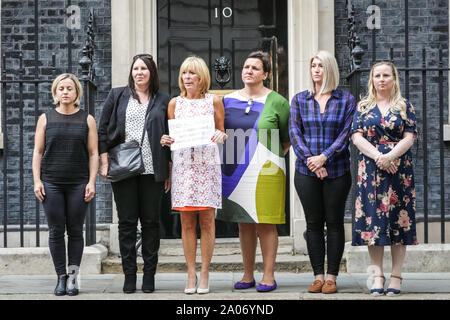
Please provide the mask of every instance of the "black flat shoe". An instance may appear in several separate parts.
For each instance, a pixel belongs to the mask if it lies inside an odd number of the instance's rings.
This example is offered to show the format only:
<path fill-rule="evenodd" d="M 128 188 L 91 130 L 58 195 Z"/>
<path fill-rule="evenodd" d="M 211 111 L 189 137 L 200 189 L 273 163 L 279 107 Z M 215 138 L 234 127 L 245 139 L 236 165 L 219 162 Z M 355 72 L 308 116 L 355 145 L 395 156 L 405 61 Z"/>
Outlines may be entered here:
<path fill-rule="evenodd" d="M 155 287 L 154 274 L 145 274 L 144 272 L 142 286 L 142 291 L 145 293 L 151 293 L 153 292 Z"/>
<path fill-rule="evenodd" d="M 62 276 L 58 276 L 58 279 L 56 287 L 54 291 L 54 294 L 57 296 L 61 296 L 66 295 L 66 291 L 67 275 L 60 275 Z"/>
<path fill-rule="evenodd" d="M 134 293 L 136 290 L 136 282 L 137 278 L 136 274 L 132 274 L 128 275 L 125 275 L 125 279 L 123 288 L 123 292 L 128 294 L 130 293 Z"/>

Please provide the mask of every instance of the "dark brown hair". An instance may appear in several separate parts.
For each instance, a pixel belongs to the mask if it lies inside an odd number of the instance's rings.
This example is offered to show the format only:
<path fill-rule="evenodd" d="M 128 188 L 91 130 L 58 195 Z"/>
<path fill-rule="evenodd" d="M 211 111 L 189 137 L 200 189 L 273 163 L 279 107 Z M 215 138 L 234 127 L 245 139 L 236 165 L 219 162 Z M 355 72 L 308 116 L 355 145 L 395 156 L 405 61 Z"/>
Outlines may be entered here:
<path fill-rule="evenodd" d="M 157 93 L 159 89 L 159 79 L 158 72 L 156 64 L 153 59 L 153 57 L 149 54 L 138 54 L 133 57 L 133 59 L 130 70 L 128 82 L 128 86 L 130 90 L 133 97 L 141 103 L 135 89 L 135 84 L 132 75 L 133 66 L 138 59 L 141 59 L 146 65 L 150 72 L 150 77 L 149 84 L 147 89 L 149 94 L 153 95 Z"/>
<path fill-rule="evenodd" d="M 270 56 L 267 52 L 259 51 L 253 51 L 255 52 L 251 52 L 247 57 L 246 60 L 250 58 L 255 58 L 261 60 L 261 61 L 263 65 L 263 71 L 269 73 L 270 75 L 271 69 L 271 60 Z"/>

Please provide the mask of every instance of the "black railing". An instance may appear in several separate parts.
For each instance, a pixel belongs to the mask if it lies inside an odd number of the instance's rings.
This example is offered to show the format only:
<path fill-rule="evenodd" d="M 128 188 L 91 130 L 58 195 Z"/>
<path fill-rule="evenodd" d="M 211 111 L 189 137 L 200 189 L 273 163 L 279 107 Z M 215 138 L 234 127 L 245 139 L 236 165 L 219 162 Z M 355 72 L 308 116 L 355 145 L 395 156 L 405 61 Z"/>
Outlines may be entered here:
<path fill-rule="evenodd" d="M 34 230 L 36 235 L 35 246 L 40 247 L 41 217 L 40 201 L 33 200 L 34 205 L 30 205 L 29 199 L 35 199 L 34 197 L 30 156 L 33 152 L 31 145 L 34 140 L 35 125 L 43 110 L 42 105 L 51 106 L 51 84 L 57 73 L 55 53 L 52 55 L 51 76 L 43 77 L 40 73 L 37 60 L 33 75 L 25 75 L 24 60 L 22 52 L 9 52 L 2 55 L 1 64 L 2 76 L 0 81 L 2 90 L 2 102 L 1 106 L 2 118 L 3 149 L 0 158 L 3 163 L 2 173 L 3 183 L 2 206 L 3 210 L 2 215 L 3 246 L 8 248 L 8 231 L 9 225 L 13 229 L 8 218 L 14 215 L 14 225 L 19 225 L 20 239 L 20 246 L 25 247 L 24 235 L 25 231 Z M 82 49 L 83 55 L 79 62 L 82 69 L 82 75 L 80 79 L 84 88 L 84 95 L 82 104 L 88 113 L 95 116 L 95 99 L 97 88 L 94 82 L 95 76 L 93 65 L 94 49 L 93 43 L 94 37 L 93 29 L 94 19 L 93 11 L 91 9 L 88 25 L 88 34 L 85 47 Z M 86 245 L 96 244 L 96 204 L 94 196 L 90 203 L 86 218 Z M 16 60 L 15 68 L 7 69 L 9 60 Z M 34 223 L 30 223 L 33 219 L 29 213 L 34 210 Z M 25 106 L 30 104 L 34 104 L 33 108 Z M 24 139 L 27 139 L 28 144 L 24 145 Z M 18 187 L 14 182 L 18 180 Z M 69 72 L 70 68 L 65 71 Z"/>
<path fill-rule="evenodd" d="M 409 56 L 408 25 L 408 0 L 405 0 L 405 28 L 404 67 L 397 67 L 400 79 L 403 83 L 403 95 L 409 100 L 411 85 L 410 81 L 413 77 L 415 84 L 421 83 L 421 101 L 412 101 L 413 105 L 417 106 L 416 113 L 421 110 L 421 117 L 417 117 L 419 136 L 415 144 L 416 154 L 416 160 L 421 157 L 423 169 L 423 175 L 416 175 L 416 186 L 423 186 L 423 211 L 424 233 L 424 242 L 429 243 L 429 225 L 430 219 L 440 222 L 440 242 L 445 244 L 445 230 L 446 214 L 445 199 L 446 195 L 444 155 L 447 148 L 444 142 L 444 72 L 448 73 L 450 69 L 444 66 L 443 51 L 442 46 L 438 50 L 438 60 L 437 67 L 427 67 L 427 51 L 425 46 L 422 50 L 421 65 L 410 66 Z M 347 0 L 346 5 L 348 16 L 348 44 L 350 52 L 350 71 L 347 77 L 351 92 L 359 102 L 363 94 L 361 87 L 361 81 L 368 78 L 370 68 L 362 68 L 364 51 L 360 46 L 361 42 L 356 32 L 355 11 L 351 1 Z M 429 187 L 430 183 L 430 174 L 429 154 L 432 144 L 437 139 L 439 139 L 439 189 L 440 214 L 430 216 L 429 196 L 435 196 Z M 427 106 L 430 102 L 428 89 L 432 86 L 437 89 L 437 101 L 439 112 L 438 123 L 429 123 Z M 371 37 L 372 41 L 372 62 L 377 61 L 376 40 L 376 33 L 373 29 Z M 352 146 L 352 165 L 353 177 L 356 178 L 357 167 L 356 158 L 356 149 Z M 355 215 L 354 205 L 355 201 L 355 191 L 353 194 L 351 211 L 353 227 Z M 394 62 L 394 49 L 390 48 L 387 60 Z M 422 219 L 422 211 L 417 209 L 417 216 Z M 419 146 L 423 152 L 419 155 Z"/>

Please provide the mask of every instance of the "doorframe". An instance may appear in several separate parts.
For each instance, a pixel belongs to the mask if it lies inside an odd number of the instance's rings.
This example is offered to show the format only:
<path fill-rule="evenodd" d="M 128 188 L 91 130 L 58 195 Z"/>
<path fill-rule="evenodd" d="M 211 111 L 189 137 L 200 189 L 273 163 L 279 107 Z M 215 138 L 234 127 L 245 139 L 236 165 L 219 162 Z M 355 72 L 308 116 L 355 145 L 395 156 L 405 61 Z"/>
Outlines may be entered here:
<path fill-rule="evenodd" d="M 3 149 L 3 137 L 2 126 L 0 125 L 0 149 Z M 0 100 L 0 124 L 2 123 L 2 107 L 1 102 L 2 104 L 2 99 L 1 99 Z M 1 25 L 1 4 L 0 6 L 0 27 Z M 2 95 L 1 89 L 2 89 L 0 86 L 0 99 L 1 97 Z M 0 47 L 0 57 L 2 56 L 1 53 L 1 44 Z M 1 73 L 1 64 L 0 62 L 0 75 Z M 0 37 L 1 35 L 1 29 L 0 31 Z"/>
<path fill-rule="evenodd" d="M 121 86 L 125 85 L 127 82 L 130 65 L 133 56 L 139 53 L 150 53 L 157 62 L 157 0 L 111 0 L 111 22 L 112 62 L 112 87 Z M 147 13 L 150 12 L 150 18 Z"/>
<path fill-rule="evenodd" d="M 288 20 L 288 42 L 289 88 L 289 102 L 296 93 L 308 88 L 309 74 L 309 60 L 319 48 L 327 50 L 334 54 L 334 0 L 287 0 Z M 112 48 L 112 87 L 126 85 L 130 62 L 135 54 L 144 52 L 152 54 L 157 62 L 157 0 L 111 0 Z M 307 229 L 302 206 L 294 187 L 295 155 L 291 147 L 290 154 L 290 230 L 294 251 L 300 252 L 306 249 L 306 243 L 303 238 L 303 231 Z M 110 235 L 111 240 L 117 239 L 117 233 L 112 231 L 117 229 L 117 212 L 113 203 L 113 222 Z M 118 251 L 118 242 L 114 240 L 115 245 L 111 245 L 110 251 Z M 150 18 L 145 14 L 150 11 Z"/>

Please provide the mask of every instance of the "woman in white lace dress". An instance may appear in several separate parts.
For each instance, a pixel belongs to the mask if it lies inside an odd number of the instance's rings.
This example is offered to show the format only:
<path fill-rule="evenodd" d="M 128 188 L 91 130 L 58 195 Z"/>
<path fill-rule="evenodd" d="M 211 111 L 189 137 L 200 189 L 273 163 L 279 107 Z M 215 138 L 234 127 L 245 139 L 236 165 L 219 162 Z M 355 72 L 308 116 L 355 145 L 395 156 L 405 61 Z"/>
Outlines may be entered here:
<path fill-rule="evenodd" d="M 188 278 L 185 293 L 209 293 L 209 268 L 214 248 L 215 236 L 215 210 L 222 206 L 221 191 L 221 173 L 219 151 L 216 143 L 222 143 L 226 137 L 224 130 L 224 107 L 222 101 L 217 96 L 207 93 L 210 85 L 210 77 L 208 68 L 204 60 L 198 57 L 188 57 L 180 67 L 179 79 L 180 95 L 169 102 L 168 111 L 168 119 L 188 118 L 209 115 L 214 117 L 216 131 L 211 140 L 211 144 L 174 150 L 172 156 L 172 206 L 174 210 L 180 211 L 182 230 L 182 242 L 188 270 Z M 196 264 L 197 234 L 196 235 L 197 213 L 198 211 L 201 234 L 201 254 L 202 264 L 199 281 L 198 282 L 195 268 Z M 170 146 L 173 140 L 170 136 L 164 135 L 161 139 L 161 145 Z"/>

